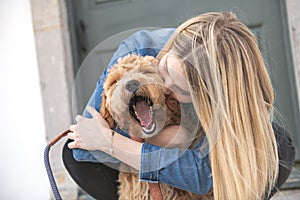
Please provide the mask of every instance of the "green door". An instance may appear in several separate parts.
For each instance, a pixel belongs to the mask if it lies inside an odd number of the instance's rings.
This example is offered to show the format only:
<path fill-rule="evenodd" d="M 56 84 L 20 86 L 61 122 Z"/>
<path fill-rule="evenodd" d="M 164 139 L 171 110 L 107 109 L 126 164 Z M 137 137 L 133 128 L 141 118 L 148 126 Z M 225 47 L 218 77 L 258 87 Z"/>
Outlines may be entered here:
<path fill-rule="evenodd" d="M 275 120 L 284 125 L 287 130 L 291 133 L 297 148 L 297 159 L 300 159 L 300 140 L 299 135 L 300 125 L 299 106 L 292 63 L 285 7 L 285 0 L 279 0 L 182 0 L 66 0 L 69 9 L 72 38 L 74 47 L 75 63 L 75 71 L 77 71 L 81 63 L 91 50 L 95 48 L 98 44 L 111 36 L 133 28 L 148 27 L 176 27 L 182 22 L 191 17 L 198 14 L 209 11 L 233 11 L 255 33 L 259 41 L 260 47 L 267 63 L 268 67 L 276 93 L 276 105 Z M 99 70 L 99 66 L 105 66 L 112 54 L 119 44 L 122 37 L 115 37 L 114 41 L 103 44 L 99 50 L 93 52 L 93 55 L 89 54 L 93 59 L 84 65 L 90 65 L 88 70 L 79 70 L 80 74 L 77 78 L 77 87 L 78 93 L 77 98 L 79 112 L 83 109 L 93 90 L 102 70 Z M 130 30 L 125 35 L 131 34 Z"/>

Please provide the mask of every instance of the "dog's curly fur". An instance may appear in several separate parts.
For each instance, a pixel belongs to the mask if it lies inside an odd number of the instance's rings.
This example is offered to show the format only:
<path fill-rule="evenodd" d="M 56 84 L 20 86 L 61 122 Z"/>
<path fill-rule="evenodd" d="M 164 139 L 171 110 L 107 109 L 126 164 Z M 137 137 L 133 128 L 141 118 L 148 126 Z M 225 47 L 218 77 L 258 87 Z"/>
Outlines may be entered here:
<path fill-rule="evenodd" d="M 159 133 L 161 129 L 169 125 L 180 124 L 180 120 L 181 116 L 179 103 L 169 95 L 166 95 L 163 80 L 159 73 L 157 68 L 158 62 L 154 57 L 148 56 L 143 57 L 135 55 L 129 55 L 120 60 L 110 69 L 106 80 L 104 84 L 104 91 L 102 97 L 101 114 L 108 122 L 112 128 L 118 127 L 128 131 L 133 138 L 141 138 L 150 143 L 156 143 L 152 139 L 155 135 Z M 144 182 L 140 182 L 137 173 L 130 173 L 130 168 L 122 163 L 119 178 L 120 185 L 119 188 L 119 199 L 124 200 L 132 199 L 137 200 L 148 200 L 152 199 L 150 193 L 148 184 Z M 178 189 L 166 184 L 158 183 L 164 200 L 181 200 L 204 199 L 212 199 L 212 194 L 204 195 L 198 195 Z M 149 125 L 148 129 L 155 128 L 147 133 L 147 129 L 141 127 L 142 120 L 139 120 L 140 114 L 135 111 L 135 104 L 138 100 L 143 109 L 147 103 L 152 109 L 152 111 L 146 110 L 153 115 L 153 121 L 155 121 L 155 126 Z M 126 168 L 128 171 L 124 171 Z"/>

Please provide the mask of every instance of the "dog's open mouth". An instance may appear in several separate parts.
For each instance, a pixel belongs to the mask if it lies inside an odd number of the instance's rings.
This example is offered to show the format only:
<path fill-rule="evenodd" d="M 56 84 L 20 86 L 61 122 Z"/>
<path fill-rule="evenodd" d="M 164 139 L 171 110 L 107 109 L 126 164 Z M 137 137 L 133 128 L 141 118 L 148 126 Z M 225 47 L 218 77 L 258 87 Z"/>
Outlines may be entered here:
<path fill-rule="evenodd" d="M 143 130 L 145 134 L 151 134 L 155 131 L 156 127 L 156 125 L 154 119 L 153 107 L 153 103 L 149 97 L 137 96 L 133 96 L 130 101 L 129 104 L 129 110 L 131 114 L 138 123 L 139 121 L 139 123 Z"/>

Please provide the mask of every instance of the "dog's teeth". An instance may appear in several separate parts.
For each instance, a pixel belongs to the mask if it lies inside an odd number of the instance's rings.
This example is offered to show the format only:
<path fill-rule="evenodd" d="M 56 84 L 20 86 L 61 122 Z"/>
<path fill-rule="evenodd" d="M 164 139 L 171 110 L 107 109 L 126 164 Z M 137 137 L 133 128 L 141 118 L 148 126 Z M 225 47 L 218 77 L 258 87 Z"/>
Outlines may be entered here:
<path fill-rule="evenodd" d="M 139 120 L 139 118 L 138 113 L 135 111 L 135 114 Z"/>
<path fill-rule="evenodd" d="M 153 123 L 150 128 L 151 129 L 148 129 L 144 127 L 142 127 L 142 128 L 144 132 L 144 133 L 148 134 L 152 134 L 155 130 L 156 129 L 156 125 L 157 124 Z"/>
<path fill-rule="evenodd" d="M 134 112 L 137 117 L 138 118 L 139 118 L 138 113 L 136 111 L 136 107 L 137 106 L 133 105 Z"/>
<path fill-rule="evenodd" d="M 150 112 L 151 116 L 153 113 L 153 108 L 154 107 L 150 106 Z"/>

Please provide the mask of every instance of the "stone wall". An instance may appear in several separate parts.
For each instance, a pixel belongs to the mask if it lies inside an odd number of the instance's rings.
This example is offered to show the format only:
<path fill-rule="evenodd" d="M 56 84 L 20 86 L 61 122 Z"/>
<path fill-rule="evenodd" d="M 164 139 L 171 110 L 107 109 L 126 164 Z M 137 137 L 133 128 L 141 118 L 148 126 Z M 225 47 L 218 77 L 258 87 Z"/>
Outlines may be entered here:
<path fill-rule="evenodd" d="M 68 128 L 72 121 L 72 111 L 71 107 L 72 103 L 71 95 L 73 82 L 73 72 L 70 42 L 66 8 L 63 0 L 49 0 L 45 1 L 35 0 L 31 0 L 32 17 L 34 29 L 38 63 L 39 67 L 40 80 L 44 111 L 46 130 L 46 138 L 47 142 L 51 141 L 57 135 Z M 61 152 L 65 139 L 51 148 L 50 157 L 52 167 L 61 195 L 63 199 L 77 199 L 77 188 L 71 179 L 63 166 Z"/>
<path fill-rule="evenodd" d="M 69 35 L 70 35 L 67 19 L 67 12 L 64 0 L 49 0 L 45 1 L 35 0 L 31 0 L 32 14 L 35 35 L 35 39 L 38 58 L 39 69 L 43 99 L 47 138 L 48 142 L 63 130 L 67 129 L 72 121 L 72 100 L 71 95 L 73 84 L 73 72 L 70 41 Z M 290 38 L 293 56 L 293 60 L 295 71 L 295 77 L 298 93 L 298 98 L 300 103 L 300 11 L 300 7 L 299 0 L 286 0 L 286 5 L 287 9 L 290 33 Z M 52 148 L 51 155 L 52 164 L 55 174 L 63 199 L 77 199 L 77 187 L 70 178 L 62 164 L 61 155 L 61 150 L 63 142 L 61 142 Z"/>
<path fill-rule="evenodd" d="M 293 57 L 293 61 L 295 72 L 295 77 L 298 94 L 298 103 L 300 106 L 300 11 L 299 13 L 300 8 L 300 4 L 299 0 L 286 0 L 287 10 L 288 19 L 289 25 L 290 38 L 292 51 Z"/>

